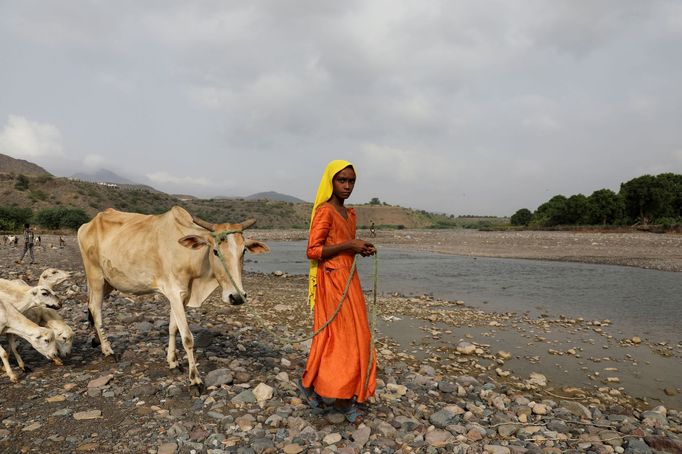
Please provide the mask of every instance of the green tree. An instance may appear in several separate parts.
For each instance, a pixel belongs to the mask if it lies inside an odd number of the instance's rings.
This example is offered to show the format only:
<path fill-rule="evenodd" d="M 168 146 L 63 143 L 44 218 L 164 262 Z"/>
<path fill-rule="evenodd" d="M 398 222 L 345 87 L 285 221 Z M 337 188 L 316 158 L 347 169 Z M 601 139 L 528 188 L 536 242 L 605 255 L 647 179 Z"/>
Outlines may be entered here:
<path fill-rule="evenodd" d="M 589 223 L 592 224 L 610 225 L 620 223 L 624 215 L 624 203 L 622 197 L 611 190 L 607 189 L 601 189 L 593 192 L 588 198 L 589 216 Z"/>
<path fill-rule="evenodd" d="M 565 196 L 561 195 L 556 195 L 547 202 L 539 206 L 533 216 L 533 223 L 542 226 L 554 226 L 567 224 L 566 207 L 567 200 Z"/>
<path fill-rule="evenodd" d="M 566 201 L 565 207 L 564 222 L 565 224 L 576 225 L 583 225 L 589 223 L 589 211 L 588 198 L 582 194 L 578 194 L 569 197 Z"/>
<path fill-rule="evenodd" d="M 512 215 L 510 221 L 512 225 L 519 226 L 528 226 L 532 219 L 533 215 L 531 211 L 527 208 L 523 208 L 518 210 L 515 214 Z"/>
<path fill-rule="evenodd" d="M 664 218 L 674 219 L 678 218 L 682 219 L 682 174 L 664 173 L 655 177 L 662 193 L 662 201 L 660 209 L 655 215 L 655 219 Z"/>
<path fill-rule="evenodd" d="M 621 184 L 620 193 L 624 201 L 626 214 L 631 222 L 639 222 L 645 225 L 651 222 L 653 218 L 661 214 L 662 210 L 665 206 L 668 198 L 660 183 L 655 176 L 645 175 Z"/>
<path fill-rule="evenodd" d="M 86 222 L 90 219 L 82 209 L 76 208 L 69 208 L 60 207 L 56 208 L 49 208 L 39 211 L 36 215 L 35 222 L 45 228 L 54 230 L 63 228 L 76 229 Z"/>
<path fill-rule="evenodd" d="M 27 190 L 29 187 L 29 183 L 30 183 L 29 179 L 25 175 L 21 174 L 17 177 L 15 184 L 15 189 L 22 191 Z"/>
<path fill-rule="evenodd" d="M 0 207 L 0 229 L 9 231 L 20 230 L 25 223 L 29 223 L 33 215 L 31 208 L 7 207 Z"/>
<path fill-rule="evenodd" d="M 369 202 L 370 205 L 381 205 L 379 198 L 375 197 L 373 197 Z"/>

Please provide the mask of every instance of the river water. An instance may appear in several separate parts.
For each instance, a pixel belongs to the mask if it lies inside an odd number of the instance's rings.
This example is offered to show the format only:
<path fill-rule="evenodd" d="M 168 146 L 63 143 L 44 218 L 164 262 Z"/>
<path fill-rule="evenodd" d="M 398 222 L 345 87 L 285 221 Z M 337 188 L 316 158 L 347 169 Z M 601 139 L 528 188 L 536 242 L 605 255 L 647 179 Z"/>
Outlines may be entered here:
<path fill-rule="evenodd" d="M 412 295 L 428 294 L 440 299 L 451 300 L 463 300 L 467 305 L 484 309 L 505 312 L 529 313 L 533 317 L 544 313 L 550 316 L 583 317 L 588 320 L 610 320 L 616 332 L 628 337 L 636 335 L 658 342 L 682 343 L 682 273 L 658 271 L 630 267 L 563 262 L 469 257 L 381 248 L 379 252 L 379 292 Z M 279 270 L 289 274 L 308 274 L 308 262 L 305 256 L 306 242 L 268 242 L 271 253 L 252 257 L 245 264 L 245 270 L 269 273 Z M 365 290 L 370 289 L 373 275 L 373 258 L 359 259 L 359 270 Z"/>

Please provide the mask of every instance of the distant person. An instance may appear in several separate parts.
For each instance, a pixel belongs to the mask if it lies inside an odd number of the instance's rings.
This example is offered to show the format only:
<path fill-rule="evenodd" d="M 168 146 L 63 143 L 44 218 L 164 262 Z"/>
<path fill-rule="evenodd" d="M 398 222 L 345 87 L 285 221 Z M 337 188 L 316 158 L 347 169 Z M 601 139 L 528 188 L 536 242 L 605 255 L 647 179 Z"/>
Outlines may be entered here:
<path fill-rule="evenodd" d="M 59 238 L 59 247 L 62 248 L 63 248 L 65 244 L 65 240 L 64 240 L 63 236 L 60 235 Z"/>
<path fill-rule="evenodd" d="M 37 237 L 37 246 L 41 246 L 41 237 L 39 234 Z"/>
<path fill-rule="evenodd" d="M 35 263 L 34 250 L 33 251 L 34 245 L 34 233 L 30 226 L 31 225 L 26 222 L 24 232 L 24 248 L 22 254 L 20 258 L 16 263 L 21 264 L 26 253 L 30 252 L 31 259 L 30 264 Z"/>
<path fill-rule="evenodd" d="M 373 220 L 371 221 L 370 230 L 370 236 L 372 237 L 376 237 L 376 233 L 375 224 Z"/>
<path fill-rule="evenodd" d="M 370 256 L 377 252 L 373 244 L 356 238 L 356 215 L 354 209 L 344 207 L 344 201 L 350 196 L 355 184 L 356 176 L 353 165 L 345 161 L 336 160 L 329 163 L 320 182 L 312 212 L 306 256 L 310 259 L 309 302 L 314 311 L 314 331 L 319 330 L 326 322 L 330 325 L 313 338 L 304 374 L 296 384 L 309 406 L 319 406 L 319 396 L 335 400 L 334 407 L 344 413 L 349 422 L 355 423 L 364 413 L 356 404 L 363 403 L 374 394 L 376 385 L 376 356 L 373 349 L 366 305 L 358 273 L 351 274 L 355 255 Z M 337 317 L 329 321 L 342 299 L 344 302 Z M 344 294 L 344 288 L 350 279 L 350 285 Z"/>

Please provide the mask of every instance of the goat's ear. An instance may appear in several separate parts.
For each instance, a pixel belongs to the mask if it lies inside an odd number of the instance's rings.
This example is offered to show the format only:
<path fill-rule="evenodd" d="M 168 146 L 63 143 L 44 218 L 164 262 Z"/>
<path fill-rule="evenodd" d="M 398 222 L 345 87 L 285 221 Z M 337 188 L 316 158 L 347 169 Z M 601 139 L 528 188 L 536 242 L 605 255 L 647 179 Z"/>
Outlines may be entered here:
<path fill-rule="evenodd" d="M 253 254 L 260 254 L 269 252 L 270 250 L 267 245 L 259 241 L 250 239 L 245 241 L 245 246 L 248 251 Z"/>
<path fill-rule="evenodd" d="M 195 235 L 190 235 L 182 237 L 177 241 L 185 247 L 192 249 L 199 249 L 206 246 L 210 246 L 210 244 L 203 238 L 199 236 Z"/>

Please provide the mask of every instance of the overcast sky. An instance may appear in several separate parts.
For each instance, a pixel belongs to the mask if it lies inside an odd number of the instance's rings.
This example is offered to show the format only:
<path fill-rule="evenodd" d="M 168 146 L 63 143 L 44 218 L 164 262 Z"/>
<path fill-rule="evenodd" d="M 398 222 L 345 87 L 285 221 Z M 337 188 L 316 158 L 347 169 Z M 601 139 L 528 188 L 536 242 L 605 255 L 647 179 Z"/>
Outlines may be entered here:
<path fill-rule="evenodd" d="M 0 153 L 35 162 L 60 177 L 101 167 L 167 192 L 201 196 L 242 195 L 273 190 L 311 201 L 327 161 L 342 158 L 355 163 L 359 179 L 350 203 L 363 203 L 374 197 L 392 204 L 455 214 L 512 215 L 519 207 L 533 209 L 554 195 L 590 194 L 601 187 L 618 191 L 620 183 L 643 174 L 682 173 L 682 4 L 679 0 L 397 1 L 136 1 L 64 1 L 0 0 Z"/>

